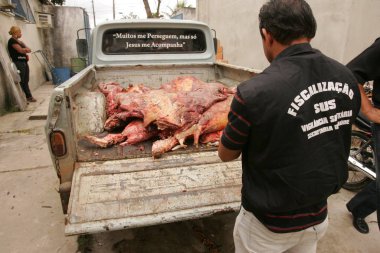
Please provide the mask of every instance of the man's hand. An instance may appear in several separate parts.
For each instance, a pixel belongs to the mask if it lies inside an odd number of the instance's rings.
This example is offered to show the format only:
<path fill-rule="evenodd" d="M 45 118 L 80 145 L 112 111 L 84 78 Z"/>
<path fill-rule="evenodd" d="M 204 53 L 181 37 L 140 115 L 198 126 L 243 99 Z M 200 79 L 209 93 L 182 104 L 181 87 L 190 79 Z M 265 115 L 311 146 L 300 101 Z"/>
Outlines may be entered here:
<path fill-rule="evenodd" d="M 371 121 L 375 123 L 380 124 L 380 109 L 375 108 L 365 93 L 364 89 L 362 84 L 359 84 L 359 88 L 361 96 L 361 112 Z"/>

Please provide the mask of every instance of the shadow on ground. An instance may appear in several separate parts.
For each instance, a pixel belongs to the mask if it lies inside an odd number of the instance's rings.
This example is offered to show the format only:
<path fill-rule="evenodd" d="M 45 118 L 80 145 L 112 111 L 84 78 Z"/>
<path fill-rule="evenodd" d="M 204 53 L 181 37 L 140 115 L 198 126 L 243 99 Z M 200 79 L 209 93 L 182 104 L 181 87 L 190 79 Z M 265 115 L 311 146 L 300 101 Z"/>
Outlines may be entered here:
<path fill-rule="evenodd" d="M 150 253 L 154 252 L 159 253 L 175 252 L 180 253 L 227 253 L 234 252 L 234 247 L 232 237 L 232 233 L 235 220 L 237 213 L 228 213 L 202 219 L 186 221 L 147 227 L 138 228 L 120 231 L 109 232 L 90 235 L 82 235 L 78 237 L 78 251 L 82 253 L 124 253 L 129 252 Z"/>

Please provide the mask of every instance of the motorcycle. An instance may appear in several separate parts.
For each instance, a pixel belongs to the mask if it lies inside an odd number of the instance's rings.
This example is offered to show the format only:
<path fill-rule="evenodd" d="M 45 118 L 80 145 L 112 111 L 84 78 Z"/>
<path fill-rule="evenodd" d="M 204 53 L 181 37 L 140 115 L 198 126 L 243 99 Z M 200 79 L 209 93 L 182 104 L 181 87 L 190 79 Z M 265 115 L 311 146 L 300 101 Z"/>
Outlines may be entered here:
<path fill-rule="evenodd" d="M 348 160 L 348 165 L 349 173 L 348 178 L 346 182 L 342 187 L 345 189 L 352 191 L 358 191 L 365 187 L 370 181 L 376 179 L 375 164 L 375 155 L 374 144 L 372 138 L 371 125 L 369 120 L 363 115 L 360 112 L 357 118 L 356 117 L 355 124 L 356 128 L 352 132 L 351 139 L 351 143 L 350 154 Z"/>

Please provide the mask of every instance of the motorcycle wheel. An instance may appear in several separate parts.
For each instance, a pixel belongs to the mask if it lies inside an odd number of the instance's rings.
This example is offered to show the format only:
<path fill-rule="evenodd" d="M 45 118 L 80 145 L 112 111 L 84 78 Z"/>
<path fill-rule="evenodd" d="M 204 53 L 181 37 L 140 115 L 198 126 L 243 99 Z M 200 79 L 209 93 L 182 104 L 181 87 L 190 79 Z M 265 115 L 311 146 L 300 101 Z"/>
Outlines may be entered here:
<path fill-rule="evenodd" d="M 350 156 L 353 156 L 357 160 L 362 163 L 369 168 L 374 171 L 374 149 L 371 143 L 359 153 L 354 156 L 352 155 L 358 150 L 366 143 L 370 140 L 370 136 L 369 136 L 362 132 L 358 131 L 352 131 L 351 140 Z M 349 166 L 348 171 L 348 178 L 346 182 L 342 187 L 347 190 L 354 191 L 358 191 L 365 187 L 372 180 L 365 175 L 365 174 L 354 169 Z"/>

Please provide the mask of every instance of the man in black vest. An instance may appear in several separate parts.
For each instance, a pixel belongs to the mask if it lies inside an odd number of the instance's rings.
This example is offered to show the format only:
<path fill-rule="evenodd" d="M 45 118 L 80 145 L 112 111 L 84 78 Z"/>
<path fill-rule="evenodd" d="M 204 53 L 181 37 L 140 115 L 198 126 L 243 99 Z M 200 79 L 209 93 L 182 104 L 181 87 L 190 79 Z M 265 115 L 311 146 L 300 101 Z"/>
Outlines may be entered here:
<path fill-rule="evenodd" d="M 311 47 L 309 43 L 316 33 L 316 23 L 311 9 L 305 0 L 269 0 L 261 9 L 259 15 L 259 25 L 265 55 L 271 64 L 262 73 L 238 86 L 228 118 L 229 122 L 222 135 L 219 150 L 219 157 L 224 161 L 229 161 L 237 158 L 242 154 L 243 181 L 241 210 L 236 220 L 234 231 L 235 252 L 315 252 L 318 240 L 325 234 L 328 225 L 327 212 L 327 199 L 330 195 L 338 192 L 347 179 L 347 163 L 351 141 L 351 126 L 360 108 L 360 95 L 356 79 L 348 68 Z"/>
<path fill-rule="evenodd" d="M 346 65 L 350 68 L 360 84 L 360 88 L 362 100 L 361 105 L 361 111 L 370 121 L 374 122 L 372 125 L 372 130 L 375 149 L 375 162 L 377 174 L 379 176 L 380 148 L 380 70 L 380 37 L 374 43 Z M 347 207 L 353 216 L 353 225 L 360 233 L 369 233 L 369 227 L 364 218 L 377 210 L 378 220 L 379 222 L 380 218 L 379 208 L 380 204 L 380 199 L 379 186 L 376 187 L 376 182 L 373 181 L 347 203 Z M 372 97 L 373 105 L 369 100 L 362 86 L 366 82 L 373 81 L 373 86 Z M 377 182 L 380 182 L 380 178 L 377 178 Z"/>

